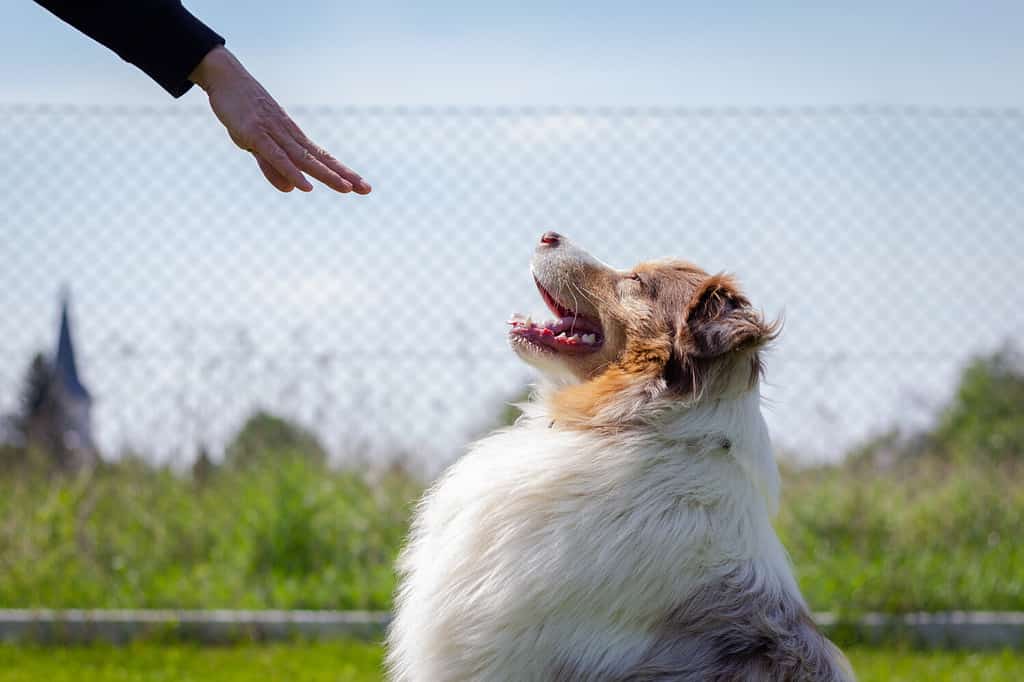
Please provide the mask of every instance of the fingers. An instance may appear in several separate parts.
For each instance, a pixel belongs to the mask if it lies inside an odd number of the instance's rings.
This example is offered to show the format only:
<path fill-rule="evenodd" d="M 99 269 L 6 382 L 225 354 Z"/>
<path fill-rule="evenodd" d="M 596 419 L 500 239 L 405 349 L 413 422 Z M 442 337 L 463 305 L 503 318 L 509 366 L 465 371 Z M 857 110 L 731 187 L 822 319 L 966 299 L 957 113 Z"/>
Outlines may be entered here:
<path fill-rule="evenodd" d="M 368 194 L 372 191 L 372 187 L 357 173 L 335 159 L 331 154 L 311 143 L 313 149 L 309 149 L 310 153 L 319 158 L 320 162 L 351 184 L 355 192 L 359 194 Z"/>
<path fill-rule="evenodd" d="M 260 160 L 268 164 L 289 184 L 305 192 L 312 191 L 313 187 L 273 137 L 265 133 L 258 136 L 254 142 L 252 151 L 258 156 Z"/>
<path fill-rule="evenodd" d="M 289 182 L 270 164 L 258 155 L 254 155 L 259 167 L 268 181 L 277 189 L 282 192 L 291 192 L 295 187 Z"/>
<path fill-rule="evenodd" d="M 309 156 L 321 166 L 327 169 L 335 175 L 346 181 L 352 190 L 359 194 L 367 194 L 371 192 L 372 188 L 359 174 L 340 162 L 327 151 L 310 140 L 292 119 L 285 117 L 285 129 L 282 134 L 290 136 L 302 149 L 305 156 Z M 319 176 L 313 175 L 323 181 Z"/>
<path fill-rule="evenodd" d="M 344 178 L 338 173 L 328 167 L 308 149 L 301 145 L 287 130 L 277 130 L 274 135 L 275 139 L 285 151 L 291 161 L 300 169 L 329 187 L 341 193 L 347 193 L 353 190 L 353 184 Z"/>
<path fill-rule="evenodd" d="M 232 134 L 232 139 L 241 147 L 250 151 L 256 156 L 260 169 L 271 184 L 283 193 L 296 188 L 304 192 L 312 191 L 312 185 L 303 172 L 341 193 L 355 192 L 359 194 L 369 194 L 372 188 L 360 175 L 341 163 L 325 150 L 313 143 L 282 110 L 279 117 L 264 120 L 252 134 Z M 246 144 L 247 139 L 252 141 Z"/>

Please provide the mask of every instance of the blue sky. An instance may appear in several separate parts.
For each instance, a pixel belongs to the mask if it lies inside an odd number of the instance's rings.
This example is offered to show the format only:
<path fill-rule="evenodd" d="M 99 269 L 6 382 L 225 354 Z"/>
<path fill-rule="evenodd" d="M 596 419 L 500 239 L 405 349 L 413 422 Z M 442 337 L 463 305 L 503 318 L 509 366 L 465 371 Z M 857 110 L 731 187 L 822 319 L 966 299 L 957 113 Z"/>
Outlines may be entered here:
<path fill-rule="evenodd" d="M 185 5 L 220 32 L 255 74 L 286 104 L 428 105 L 605 105 L 662 106 L 831 104 L 1018 105 L 1024 103 L 1021 74 L 1024 70 L 1024 2 L 945 2 L 771 3 L 449 2 L 340 3 L 317 0 L 295 4 L 261 1 L 192 0 Z M 0 37 L 0 101 L 162 104 L 168 96 L 105 50 L 78 35 L 30 1 L 5 2 Z"/>

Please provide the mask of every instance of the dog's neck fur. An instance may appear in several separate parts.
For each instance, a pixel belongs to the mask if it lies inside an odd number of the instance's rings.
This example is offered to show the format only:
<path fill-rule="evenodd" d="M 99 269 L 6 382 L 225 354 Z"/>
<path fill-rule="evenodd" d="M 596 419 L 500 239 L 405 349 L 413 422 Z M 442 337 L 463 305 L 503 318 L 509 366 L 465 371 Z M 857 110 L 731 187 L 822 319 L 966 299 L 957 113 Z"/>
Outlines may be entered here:
<path fill-rule="evenodd" d="M 634 404 L 619 409 L 607 408 L 615 418 L 608 428 L 569 426 L 597 440 L 594 445 L 599 448 L 619 449 L 632 443 L 656 444 L 659 451 L 691 456 L 723 451 L 730 456 L 755 486 L 769 516 L 774 516 L 778 508 L 780 483 L 769 435 L 760 408 L 759 383 L 755 383 L 740 390 L 733 390 L 721 397 L 690 402 L 669 396 L 651 398 L 644 388 Z M 538 400 L 518 405 L 524 416 L 522 425 L 531 428 L 537 423 L 544 423 L 550 428 L 561 427 L 560 421 L 552 416 L 548 408 L 549 401 L 557 399 L 565 387 L 559 384 L 543 384 L 538 389 Z"/>
<path fill-rule="evenodd" d="M 728 553 L 731 559 L 768 558 L 779 580 L 799 596 L 790 566 L 770 524 L 779 504 L 780 480 L 766 424 L 761 413 L 758 384 L 742 392 L 733 392 L 731 396 L 688 403 L 669 398 L 651 400 L 628 424 L 617 430 L 568 430 L 562 435 L 565 451 L 548 462 L 581 481 L 600 483 L 610 478 L 620 479 L 626 489 L 649 500 L 661 496 L 660 505 L 671 505 L 674 525 L 699 534 L 709 529 L 702 527 L 710 518 L 736 525 L 731 533 L 716 525 L 715 536 L 735 540 Z M 538 400 L 523 407 L 525 421 L 519 426 L 526 434 L 542 425 L 558 430 L 560 425 L 549 418 L 545 399 L 552 389 L 541 387 Z M 678 542 L 668 548 L 684 554 L 688 550 Z M 607 500 L 595 499 L 594 504 L 605 504 Z"/>
<path fill-rule="evenodd" d="M 774 516 L 778 509 L 780 490 L 780 480 L 767 428 L 760 410 L 761 401 L 759 387 L 756 383 L 750 390 L 731 397 L 703 401 L 695 405 L 687 405 L 681 408 L 667 407 L 654 425 L 668 441 L 685 446 L 693 439 L 712 439 L 719 435 L 728 441 L 730 455 L 759 492 L 765 510 L 769 516 Z"/>

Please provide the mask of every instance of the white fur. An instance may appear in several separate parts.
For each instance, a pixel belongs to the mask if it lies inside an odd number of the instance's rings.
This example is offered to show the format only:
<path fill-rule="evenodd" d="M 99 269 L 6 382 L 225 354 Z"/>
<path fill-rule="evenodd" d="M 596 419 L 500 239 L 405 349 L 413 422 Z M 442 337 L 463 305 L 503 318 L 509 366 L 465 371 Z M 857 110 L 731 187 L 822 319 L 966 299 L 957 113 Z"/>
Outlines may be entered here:
<path fill-rule="evenodd" d="M 549 680 L 556 665 L 567 662 L 597 679 L 610 679 L 635 665 L 654 639 L 667 610 L 686 601 L 701 588 L 742 566 L 752 571 L 759 589 L 802 603 L 788 560 L 768 520 L 777 506 L 779 482 L 756 388 L 736 397 L 678 408 L 666 400 L 647 426 L 615 434 L 563 429 L 551 423 L 542 402 L 530 404 L 519 424 L 479 441 L 432 488 L 420 503 L 407 546 L 399 559 L 400 587 L 388 642 L 388 668 L 392 679 L 403 682 Z"/>

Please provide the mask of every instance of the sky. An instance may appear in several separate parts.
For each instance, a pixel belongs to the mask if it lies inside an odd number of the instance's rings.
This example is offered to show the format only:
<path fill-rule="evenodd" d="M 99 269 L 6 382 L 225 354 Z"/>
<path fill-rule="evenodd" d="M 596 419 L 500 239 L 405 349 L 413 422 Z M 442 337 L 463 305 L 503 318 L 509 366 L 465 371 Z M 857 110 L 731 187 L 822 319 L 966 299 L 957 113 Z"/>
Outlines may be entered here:
<path fill-rule="evenodd" d="M 1020 40 L 1024 4 L 1010 0 L 813 3 L 722 2 L 402 2 L 344 3 L 316 0 L 295 4 L 261 1 L 193 0 L 185 5 L 228 39 L 228 45 L 272 92 L 286 105 L 472 105 L 495 106 L 590 105 L 668 106 L 760 106 L 873 104 L 939 106 L 1011 106 L 1024 104 L 1024 41 Z M 0 13 L 0 101 L 163 104 L 169 97 L 119 60 L 26 0 L 8 0 Z"/>

